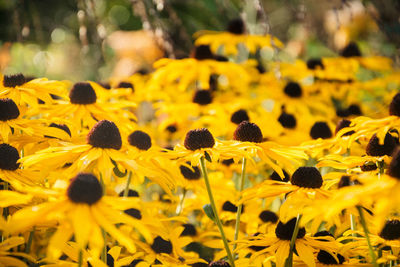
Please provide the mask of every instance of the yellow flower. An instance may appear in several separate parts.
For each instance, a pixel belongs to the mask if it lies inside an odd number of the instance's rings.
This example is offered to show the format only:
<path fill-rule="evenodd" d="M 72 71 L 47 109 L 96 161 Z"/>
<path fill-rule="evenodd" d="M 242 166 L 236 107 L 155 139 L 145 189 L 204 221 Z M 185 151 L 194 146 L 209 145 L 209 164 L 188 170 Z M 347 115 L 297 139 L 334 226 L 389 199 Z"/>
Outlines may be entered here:
<path fill-rule="evenodd" d="M 121 210 L 139 206 L 139 203 L 133 199 L 103 196 L 103 189 L 98 179 L 94 175 L 86 173 L 81 173 L 72 179 L 69 185 L 64 181 L 58 180 L 53 188 L 45 191 L 48 196 L 47 202 L 31 207 L 27 207 L 19 210 L 12 215 L 7 228 L 7 233 L 19 233 L 27 230 L 33 226 L 42 224 L 47 222 L 58 221 L 59 223 L 57 230 L 51 238 L 48 245 L 48 252 L 47 256 L 54 259 L 60 256 L 65 242 L 66 242 L 74 235 L 79 248 L 84 249 L 89 245 L 89 247 L 97 259 L 100 254 L 101 250 L 105 244 L 102 233 L 102 229 L 116 239 L 119 243 L 127 248 L 130 252 L 134 253 L 136 248 L 132 240 L 124 235 L 116 228 L 115 224 L 122 223 L 135 227 L 142 235 L 146 240 L 150 240 L 150 233 L 146 227 L 142 225 L 139 221 L 125 214 Z M 43 189 L 21 186 L 16 190 L 43 197 Z"/>
<path fill-rule="evenodd" d="M 38 107 L 40 100 L 47 104 L 54 103 L 54 100 L 52 96 L 59 97 L 63 97 L 66 93 L 67 83 L 63 82 L 49 80 L 45 78 L 34 79 L 29 81 L 21 74 L 17 74 L 11 75 L 0 76 L 0 97 L 3 98 L 5 97 L 13 99 L 19 106 L 25 106 Z"/>

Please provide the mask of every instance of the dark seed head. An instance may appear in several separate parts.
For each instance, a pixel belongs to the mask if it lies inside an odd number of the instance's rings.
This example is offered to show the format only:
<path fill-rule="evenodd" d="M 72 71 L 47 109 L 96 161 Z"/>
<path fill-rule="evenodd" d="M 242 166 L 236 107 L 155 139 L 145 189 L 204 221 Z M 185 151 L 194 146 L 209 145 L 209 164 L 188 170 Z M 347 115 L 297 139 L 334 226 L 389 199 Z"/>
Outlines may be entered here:
<path fill-rule="evenodd" d="M 340 53 L 342 57 L 358 57 L 362 56 L 358 46 L 356 43 L 352 42 L 350 42 Z"/>
<path fill-rule="evenodd" d="M 358 116 L 363 114 L 362 113 L 360 106 L 356 104 L 351 104 L 347 109 L 350 115 L 354 115 Z"/>
<path fill-rule="evenodd" d="M 143 217 L 142 216 L 140 210 L 133 208 L 132 208 L 125 210 L 124 213 L 139 220 Z"/>
<path fill-rule="evenodd" d="M 295 218 L 293 218 L 290 220 L 285 224 L 281 222 L 279 222 L 275 230 L 275 233 L 278 238 L 282 240 L 291 240 L 295 227 L 297 219 Z M 297 238 L 302 238 L 304 237 L 306 232 L 304 227 L 300 227 L 298 233 Z"/>
<path fill-rule="evenodd" d="M 348 109 L 338 109 L 337 108 L 336 113 L 337 116 L 342 118 L 347 117 L 351 115 Z"/>
<path fill-rule="evenodd" d="M 194 55 L 193 57 L 198 60 L 214 59 L 214 56 L 209 46 L 207 45 L 198 45 L 200 46 L 196 46 L 194 50 Z"/>
<path fill-rule="evenodd" d="M 296 120 L 295 116 L 291 114 L 285 113 L 287 112 L 282 112 L 278 119 L 278 120 L 283 127 L 286 128 L 292 129 L 295 128 L 297 123 Z"/>
<path fill-rule="evenodd" d="M 300 187 L 309 188 L 319 188 L 323 185 L 323 180 L 321 175 L 318 169 L 314 167 L 299 167 L 293 174 L 291 178 L 291 183 Z"/>
<path fill-rule="evenodd" d="M 320 250 L 317 256 L 318 261 L 323 264 L 330 265 L 334 265 L 341 264 L 345 261 L 344 257 L 340 254 L 338 254 L 336 255 L 339 261 L 339 263 L 331 254 L 324 250 Z"/>
<path fill-rule="evenodd" d="M 302 89 L 300 85 L 298 83 L 294 82 L 289 82 L 284 88 L 284 93 L 290 97 L 294 98 L 298 98 L 302 96 Z"/>
<path fill-rule="evenodd" d="M 128 197 L 139 197 L 139 193 L 135 190 L 129 189 L 128 192 Z M 123 197 L 124 195 L 124 191 L 123 191 L 119 193 L 119 197 Z"/>
<path fill-rule="evenodd" d="M 393 116 L 400 116 L 400 93 L 397 93 L 393 98 L 390 104 L 389 109 L 389 114 Z"/>
<path fill-rule="evenodd" d="M 70 102 L 73 104 L 80 104 L 84 105 L 91 104 L 95 103 L 97 98 L 96 94 L 92 86 L 87 82 L 77 82 L 79 83 L 75 83 L 71 90 L 69 94 Z"/>
<path fill-rule="evenodd" d="M 336 134 L 342 129 L 350 126 L 351 125 L 351 121 L 349 120 L 343 119 L 339 121 L 337 125 L 335 130 L 335 134 Z M 356 133 L 354 131 L 350 131 L 346 133 L 342 136 L 348 136 L 354 134 L 352 133 Z"/>
<path fill-rule="evenodd" d="M 19 163 L 16 162 L 20 159 L 20 158 L 19 154 L 16 148 L 5 143 L 1 144 L 0 145 L 0 169 L 13 171 L 19 168 Z"/>
<path fill-rule="evenodd" d="M 20 114 L 19 110 L 17 106 L 13 100 L 8 98 L 3 98 L 1 99 L 0 100 L 0 120 L 2 121 L 6 121 L 18 118 Z"/>
<path fill-rule="evenodd" d="M 180 236 L 195 236 L 197 235 L 197 231 L 194 225 L 189 223 L 187 224 L 183 224 L 184 229 L 181 234 Z"/>
<path fill-rule="evenodd" d="M 223 260 L 218 260 L 220 261 L 214 261 L 212 262 L 207 266 L 212 267 L 230 267 L 231 265 L 227 262 Z"/>
<path fill-rule="evenodd" d="M 114 267 L 114 261 L 113 257 L 109 254 L 107 252 L 107 260 L 106 258 L 107 266 L 110 267 Z"/>
<path fill-rule="evenodd" d="M 139 131 L 135 131 L 128 136 L 128 141 L 130 145 L 134 146 L 140 150 L 147 150 L 151 148 L 152 144 L 150 136 L 146 133 L 138 130 Z"/>
<path fill-rule="evenodd" d="M 374 156 L 382 156 L 386 155 L 390 156 L 393 152 L 397 145 L 397 143 L 395 139 L 391 134 L 387 133 L 386 133 L 385 137 L 384 142 L 381 146 L 379 143 L 379 139 L 376 134 L 373 135 L 369 141 L 368 146 L 367 144 L 366 151 L 367 155 Z"/>
<path fill-rule="evenodd" d="M 332 133 L 330 128 L 329 127 L 326 122 L 316 122 L 312 127 L 310 131 L 310 135 L 312 138 L 313 139 L 319 139 L 317 138 L 327 139 L 332 137 Z"/>
<path fill-rule="evenodd" d="M 193 171 L 189 168 L 183 165 L 182 164 L 179 168 L 182 175 L 188 180 L 197 180 L 201 178 L 201 175 L 199 167 L 193 166 L 192 165 Z M 190 165 L 190 162 L 185 162 L 189 165 Z"/>
<path fill-rule="evenodd" d="M 333 235 L 329 232 L 325 230 L 324 231 L 320 231 L 315 234 L 314 237 L 318 237 L 329 236 L 333 237 Z M 323 241 L 325 242 L 327 240 L 322 239 L 318 239 L 316 240 Z"/>
<path fill-rule="evenodd" d="M 133 84 L 129 82 L 120 82 L 117 87 L 118 88 L 129 88 L 133 90 L 134 88 Z"/>
<path fill-rule="evenodd" d="M 395 219 L 394 220 L 390 220 L 386 222 L 382 230 L 379 235 L 381 237 L 386 240 L 395 240 L 400 238 L 400 221 Z"/>
<path fill-rule="evenodd" d="M 194 263 L 189 266 L 193 267 L 206 267 L 210 266 L 206 263 L 200 262 L 196 262 L 198 263 Z"/>
<path fill-rule="evenodd" d="M 227 62 L 230 60 L 226 57 L 221 55 L 215 55 L 214 58 L 216 61 L 223 62 Z"/>
<path fill-rule="evenodd" d="M 248 121 L 250 120 L 246 110 L 242 109 L 240 109 L 236 111 L 231 115 L 231 122 L 236 123 L 234 124 L 239 124 L 244 121 Z"/>
<path fill-rule="evenodd" d="M 136 265 L 143 261 L 142 259 L 136 259 L 132 261 L 129 265 L 124 265 L 120 267 L 133 267 L 138 266 Z"/>
<path fill-rule="evenodd" d="M 60 124 L 52 123 L 48 126 L 51 127 L 52 127 L 60 129 L 64 131 L 70 136 L 71 136 L 71 134 L 70 130 L 68 126 L 64 124 Z"/>
<path fill-rule="evenodd" d="M 290 176 L 287 172 L 283 170 L 284 177 L 283 180 L 275 170 L 270 176 L 270 179 L 276 181 L 284 182 L 288 182 L 290 180 Z"/>
<path fill-rule="evenodd" d="M 193 99 L 193 103 L 196 103 L 200 105 L 207 105 L 211 103 L 212 103 L 212 95 L 210 90 L 197 90 L 194 94 Z"/>
<path fill-rule="evenodd" d="M 278 216 L 273 212 L 268 210 L 264 210 L 259 214 L 259 218 L 264 222 L 266 223 L 269 222 L 276 223 L 278 220 Z"/>
<path fill-rule="evenodd" d="M 110 83 L 106 82 L 99 82 L 99 85 L 103 87 L 105 89 L 110 90 L 111 88 L 111 87 Z"/>
<path fill-rule="evenodd" d="M 372 171 L 376 170 L 377 169 L 377 165 L 375 163 L 371 162 L 364 162 L 364 164 L 360 166 L 361 171 L 365 172 Z"/>
<path fill-rule="evenodd" d="M 171 133 L 175 133 L 177 130 L 177 126 L 175 125 L 170 125 L 166 127 L 166 130 Z"/>
<path fill-rule="evenodd" d="M 72 179 L 68 188 L 67 193 L 68 197 L 72 202 L 77 203 L 85 203 L 91 205 L 97 203 L 101 199 L 103 194 L 103 190 L 101 185 L 97 178 L 93 174 L 87 173 L 80 173 Z"/>
<path fill-rule="evenodd" d="M 261 130 L 255 123 L 251 123 L 247 121 L 242 121 L 237 127 L 235 131 L 233 136 L 234 140 L 245 142 L 250 142 L 259 143 L 263 141 L 263 136 Z"/>
<path fill-rule="evenodd" d="M 262 63 L 260 62 L 259 62 L 256 67 L 257 71 L 261 74 L 263 74 L 267 71 L 266 70 Z"/>
<path fill-rule="evenodd" d="M 4 75 L 3 81 L 3 85 L 6 87 L 14 87 L 22 85 L 27 81 L 22 73 L 17 73 L 19 74 L 9 75 Z"/>
<path fill-rule="evenodd" d="M 394 153 L 392 157 L 392 159 L 389 165 L 388 169 L 387 174 L 395 178 L 400 179 L 400 151 L 398 148 Z"/>
<path fill-rule="evenodd" d="M 164 253 L 168 254 L 172 253 L 173 247 L 171 242 L 163 239 L 162 237 L 158 236 L 154 239 L 152 246 L 151 244 L 151 247 L 155 253 L 159 253 L 157 254 Z"/>
<path fill-rule="evenodd" d="M 234 163 L 234 161 L 231 157 L 231 159 L 226 159 L 221 161 L 222 164 L 226 166 L 229 166 Z"/>
<path fill-rule="evenodd" d="M 92 145 L 92 146 L 105 149 L 110 148 L 118 150 L 122 147 L 122 141 L 120 133 L 118 127 L 112 122 L 108 120 L 102 120 L 97 123 L 92 128 L 87 136 L 87 140 L 88 144 Z"/>
<path fill-rule="evenodd" d="M 237 18 L 232 20 L 228 23 L 227 30 L 227 31 L 231 33 L 240 35 L 245 33 L 245 25 L 242 19 L 241 18 Z"/>
<path fill-rule="evenodd" d="M 237 206 L 230 202 L 231 201 L 227 201 L 223 203 L 222 210 L 232 212 L 237 212 L 237 208 L 238 210 Z"/>
<path fill-rule="evenodd" d="M 186 149 L 194 151 L 198 149 L 207 148 L 211 148 L 215 145 L 215 141 L 212 135 L 209 131 L 209 130 L 205 128 L 201 128 L 201 129 L 190 130 L 186 135 L 184 143 L 184 145 Z"/>
<path fill-rule="evenodd" d="M 345 175 L 343 175 L 340 180 L 338 184 L 338 188 L 346 187 L 351 185 L 351 180 L 350 178 L 352 177 Z"/>
<path fill-rule="evenodd" d="M 311 58 L 313 59 L 309 59 L 306 64 L 307 64 L 307 68 L 310 69 L 314 70 L 320 68 L 320 69 L 324 69 L 324 66 L 322 62 L 321 58 Z"/>

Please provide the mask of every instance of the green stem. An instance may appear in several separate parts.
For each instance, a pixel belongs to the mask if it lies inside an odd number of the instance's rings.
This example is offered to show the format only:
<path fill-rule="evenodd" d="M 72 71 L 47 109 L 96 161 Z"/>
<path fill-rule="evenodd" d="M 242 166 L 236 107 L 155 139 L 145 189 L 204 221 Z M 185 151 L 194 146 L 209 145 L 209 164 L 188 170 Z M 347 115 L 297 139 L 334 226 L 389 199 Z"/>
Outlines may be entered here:
<path fill-rule="evenodd" d="M 101 260 L 106 263 L 107 263 L 107 250 L 106 237 L 106 233 L 104 229 L 102 227 L 101 230 L 103 238 L 104 244 L 104 245 L 101 255 Z"/>
<path fill-rule="evenodd" d="M 356 231 L 356 225 L 355 216 L 352 214 L 350 214 L 350 226 L 352 231 Z M 352 233 L 352 236 L 356 237 L 356 233 Z"/>
<path fill-rule="evenodd" d="M 83 259 L 83 253 L 82 249 L 79 250 L 78 261 L 78 267 L 82 267 Z"/>
<path fill-rule="evenodd" d="M 224 246 L 227 253 L 228 258 L 229 262 L 232 267 L 235 267 L 234 259 L 228 244 L 223 228 L 222 223 L 219 218 L 216 207 L 208 177 L 207 170 L 206 170 L 204 157 L 200 157 L 200 163 L 207 190 L 210 202 L 214 215 L 215 219 L 215 223 L 216 223 L 219 229 Z"/>
<path fill-rule="evenodd" d="M 126 184 L 123 196 L 126 197 L 128 197 L 129 191 L 129 187 L 131 180 L 132 174 L 131 170 L 128 175 Z"/>
<path fill-rule="evenodd" d="M 31 246 L 33 241 L 33 237 L 35 232 L 35 226 L 34 226 L 29 235 L 27 243 L 25 250 L 25 253 L 28 254 L 30 253 Z"/>
<path fill-rule="evenodd" d="M 294 229 L 290 243 L 289 250 L 290 248 L 288 257 L 285 263 L 285 267 L 292 267 L 293 265 L 293 255 L 295 244 L 299 230 L 299 223 L 302 216 L 301 214 L 298 214 L 296 220 L 295 228 Z"/>
<path fill-rule="evenodd" d="M 357 206 L 357 209 L 359 213 L 361 223 L 364 231 L 368 246 L 370 255 L 371 257 L 373 266 L 376 267 L 378 266 L 376 262 L 376 256 L 374 252 L 370 241 L 368 228 L 367 227 L 364 215 L 363 216 L 362 208 L 361 206 Z"/>
<path fill-rule="evenodd" d="M 183 188 L 182 197 L 181 197 L 179 205 L 176 212 L 177 215 L 180 215 L 181 211 L 182 213 L 183 208 L 183 204 L 187 191 L 185 188 Z"/>
<path fill-rule="evenodd" d="M 236 243 L 235 241 L 237 240 L 239 232 L 240 222 L 241 213 L 242 213 L 243 204 L 240 204 L 238 207 L 236 217 L 235 230 L 234 235 L 234 239 L 233 252 L 236 248 Z M 241 176 L 239 182 L 239 188 L 238 188 L 240 193 L 243 191 L 246 174 L 246 167 L 247 159 L 245 158 L 243 158 L 242 163 L 242 171 Z M 232 255 L 235 256 L 235 253 Z M 240 198 L 239 201 L 241 198 L 240 196 Z"/>

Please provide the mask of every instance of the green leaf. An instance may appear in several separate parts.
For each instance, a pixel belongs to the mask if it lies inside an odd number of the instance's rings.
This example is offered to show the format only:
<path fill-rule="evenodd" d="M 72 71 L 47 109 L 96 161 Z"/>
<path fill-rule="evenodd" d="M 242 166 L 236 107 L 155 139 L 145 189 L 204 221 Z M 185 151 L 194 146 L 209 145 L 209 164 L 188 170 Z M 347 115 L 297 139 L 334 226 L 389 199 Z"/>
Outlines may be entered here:
<path fill-rule="evenodd" d="M 211 205 L 209 204 L 205 204 L 203 207 L 203 209 L 207 216 L 213 221 L 215 221 L 215 216 Z"/>
<path fill-rule="evenodd" d="M 211 156 L 205 151 L 204 154 L 205 159 L 210 162 L 212 162 Z"/>

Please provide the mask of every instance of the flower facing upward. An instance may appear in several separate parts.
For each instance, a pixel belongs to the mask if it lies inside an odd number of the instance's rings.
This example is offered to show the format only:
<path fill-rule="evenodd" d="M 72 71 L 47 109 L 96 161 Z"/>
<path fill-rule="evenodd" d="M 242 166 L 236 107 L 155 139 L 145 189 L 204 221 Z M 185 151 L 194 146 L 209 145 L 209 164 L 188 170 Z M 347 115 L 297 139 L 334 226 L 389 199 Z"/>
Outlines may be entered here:
<path fill-rule="evenodd" d="M 3 79 L 3 85 L 6 87 L 14 87 L 22 85 L 27 81 L 22 73 L 17 73 L 19 74 L 9 75 L 5 75 Z"/>
<path fill-rule="evenodd" d="M 291 183 L 300 187 L 309 188 L 319 188 L 323 185 L 323 180 L 321 175 L 317 168 L 313 167 L 299 167 L 293 174 L 291 178 Z"/>
<path fill-rule="evenodd" d="M 4 99 L 0 99 L 0 120 L 2 121 L 6 121 L 18 118 L 20 114 L 19 110 L 17 106 L 14 101 L 8 98 L 2 98 Z"/>
<path fill-rule="evenodd" d="M 68 188 L 67 193 L 68 197 L 72 202 L 77 203 L 85 203 L 91 205 L 96 203 L 100 200 L 103 195 L 103 190 L 101 185 L 97 178 L 93 175 L 88 173 L 82 173 L 73 178 Z"/>
<path fill-rule="evenodd" d="M 263 136 L 261 130 L 255 123 L 251 123 L 247 121 L 242 121 L 238 126 L 235 131 L 234 134 L 234 140 L 240 141 L 243 142 L 248 142 L 261 143 L 263 140 Z"/>
<path fill-rule="evenodd" d="M 152 145 L 151 138 L 147 133 L 137 130 L 139 131 L 135 131 L 128 136 L 128 141 L 130 145 L 134 146 L 140 150 L 148 150 L 150 149 Z"/>
<path fill-rule="evenodd" d="M 112 149 L 119 150 L 122 145 L 122 141 L 121 136 L 119 130 L 113 121 L 103 120 L 99 122 L 92 128 L 87 136 L 87 143 L 95 147 L 107 149 L 107 148 Z"/>
<path fill-rule="evenodd" d="M 198 149 L 207 148 L 211 148 L 215 145 L 215 141 L 214 138 L 207 128 L 202 128 L 201 129 L 191 130 L 187 133 L 184 141 L 184 145 L 186 149 L 194 151 Z"/>
<path fill-rule="evenodd" d="M 84 105 L 91 104 L 95 103 L 97 98 L 96 94 L 93 88 L 90 83 L 84 82 L 79 82 L 74 84 L 74 85 L 70 91 L 69 95 L 70 101 L 73 104 L 80 104 Z"/>

